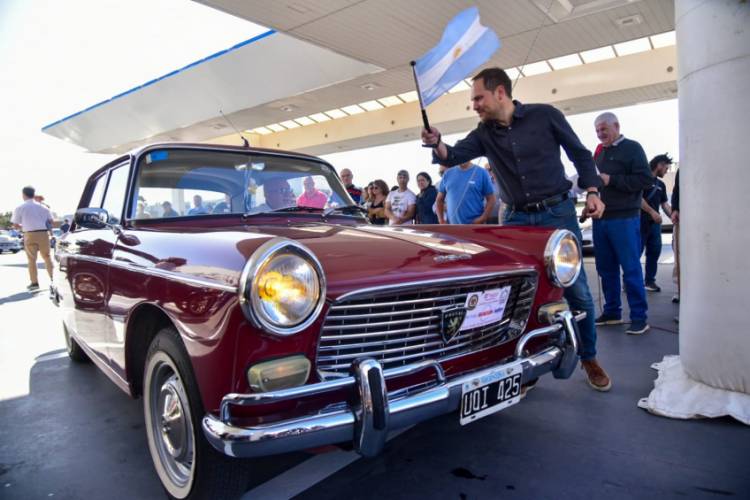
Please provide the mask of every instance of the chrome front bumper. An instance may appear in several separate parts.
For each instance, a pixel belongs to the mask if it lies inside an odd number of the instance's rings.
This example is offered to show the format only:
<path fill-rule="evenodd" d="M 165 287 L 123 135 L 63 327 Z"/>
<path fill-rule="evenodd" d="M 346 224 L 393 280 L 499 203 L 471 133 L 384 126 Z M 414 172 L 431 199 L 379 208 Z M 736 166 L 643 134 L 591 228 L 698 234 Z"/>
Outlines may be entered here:
<path fill-rule="evenodd" d="M 476 372 L 463 375 L 447 380 L 439 363 L 435 361 L 425 361 L 401 367 L 384 370 L 376 360 L 365 358 L 352 363 L 352 375 L 339 379 L 271 392 L 252 394 L 229 394 L 222 399 L 219 417 L 209 414 L 204 416 L 202 424 L 206 439 L 219 451 L 232 457 L 249 457 L 264 456 L 352 441 L 356 451 L 365 456 L 376 456 L 383 448 L 388 432 L 426 420 L 436 416 L 458 410 L 461 400 L 463 383 L 476 379 Z M 519 363 L 523 365 L 522 385 L 551 371 L 556 378 L 568 378 L 577 365 L 578 339 L 577 322 L 585 318 L 586 312 L 575 314 L 565 311 L 558 314 L 554 324 L 528 332 L 519 339 L 513 361 L 483 368 L 481 371 L 502 369 Z M 250 427 L 232 426 L 231 405 L 252 406 L 306 397 L 352 387 L 356 388 L 356 402 L 342 409 Z M 407 395 L 390 399 L 386 387 L 386 380 L 416 373 L 431 369 L 435 374 L 435 385 Z M 525 347 L 531 339 L 543 336 L 557 337 L 555 344 L 533 355 L 527 355 Z"/>

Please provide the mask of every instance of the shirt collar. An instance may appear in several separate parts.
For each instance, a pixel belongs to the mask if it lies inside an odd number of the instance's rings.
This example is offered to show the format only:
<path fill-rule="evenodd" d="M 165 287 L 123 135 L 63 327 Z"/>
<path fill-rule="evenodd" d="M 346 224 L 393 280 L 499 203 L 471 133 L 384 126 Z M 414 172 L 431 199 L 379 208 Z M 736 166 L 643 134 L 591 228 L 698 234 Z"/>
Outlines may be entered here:
<path fill-rule="evenodd" d="M 526 107 L 526 106 L 519 101 L 515 100 L 513 100 L 514 106 L 514 110 L 513 115 L 514 119 L 517 118 L 521 118 L 525 115 Z"/>
<path fill-rule="evenodd" d="M 609 147 L 618 146 L 625 138 L 625 136 L 621 134 Z"/>

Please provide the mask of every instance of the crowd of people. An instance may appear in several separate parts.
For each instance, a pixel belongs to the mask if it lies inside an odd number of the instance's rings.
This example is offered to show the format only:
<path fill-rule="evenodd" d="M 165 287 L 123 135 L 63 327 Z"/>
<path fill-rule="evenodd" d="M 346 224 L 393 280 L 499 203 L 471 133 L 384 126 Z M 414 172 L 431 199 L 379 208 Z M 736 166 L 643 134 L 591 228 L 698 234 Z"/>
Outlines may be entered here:
<path fill-rule="evenodd" d="M 597 317 L 584 269 L 574 284 L 565 289 L 565 297 L 573 309 L 587 312 L 587 318 L 579 323 L 582 344 L 581 359 L 590 387 L 600 391 L 609 391 L 612 380 L 596 359 L 596 325 L 623 324 L 621 292 L 623 285 L 630 312 L 629 334 L 640 335 L 649 330 L 647 292 L 660 292 L 656 279 L 657 262 L 661 251 L 661 210 L 673 220 L 676 245 L 679 232 L 679 175 L 669 204 L 667 188 L 662 179 L 673 160 L 665 153 L 648 160 L 640 143 L 621 134 L 619 119 L 611 112 L 602 113 L 594 120 L 594 131 L 600 142 L 593 154 L 583 145 L 561 112 L 548 104 L 524 104 L 512 98 L 511 80 L 501 68 L 486 68 L 473 78 L 472 93 L 473 108 L 481 120 L 477 127 L 453 146 L 445 144 L 439 131 L 433 127 L 422 131 L 422 143 L 432 149 L 432 162 L 439 165 L 439 179 L 435 183 L 427 171 L 416 174 L 417 192 L 410 190 L 410 172 L 400 169 L 391 188 L 382 178 L 371 181 L 363 188 L 356 187 L 351 169 L 342 169 L 339 176 L 353 201 L 365 208 L 371 224 L 398 226 L 417 224 L 479 224 L 492 223 L 563 228 L 582 238 L 575 203 L 580 195 L 586 200 L 582 216 L 592 218 L 596 270 L 600 278 L 604 297 L 603 312 Z M 24 230 L 31 282 L 29 289 L 37 289 L 36 258 L 41 253 L 51 279 L 52 271 L 47 234 L 52 219 L 48 208 L 34 198 L 34 188 L 23 188 L 24 203 L 14 211 L 12 223 Z M 286 179 L 269 180 L 264 186 L 266 210 L 285 204 L 323 208 L 332 198 L 315 188 L 313 177 L 304 178 L 304 191 L 296 198 Z M 567 176 L 559 155 L 562 147 L 576 168 L 576 187 Z M 210 211 L 197 194 L 187 215 L 217 213 L 215 206 Z M 675 274 L 678 292 L 673 301 L 679 301 L 679 250 L 675 247 Z M 163 217 L 178 215 L 167 200 L 163 204 Z M 484 167 L 471 162 L 482 156 L 489 162 Z M 639 260 L 645 251 L 645 274 Z M 138 213 L 143 212 L 145 200 L 139 200 Z M 226 212 L 229 201 L 217 204 Z"/>

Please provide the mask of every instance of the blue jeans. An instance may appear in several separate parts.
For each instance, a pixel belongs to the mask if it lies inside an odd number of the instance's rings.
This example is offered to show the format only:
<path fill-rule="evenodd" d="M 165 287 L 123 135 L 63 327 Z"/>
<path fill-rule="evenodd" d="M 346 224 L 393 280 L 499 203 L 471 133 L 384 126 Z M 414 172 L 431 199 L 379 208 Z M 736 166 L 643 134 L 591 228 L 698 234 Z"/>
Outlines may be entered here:
<path fill-rule="evenodd" d="M 646 321 L 648 308 L 640 260 L 641 248 L 640 217 L 618 219 L 601 219 L 593 221 L 593 234 L 596 268 L 601 278 L 605 302 L 603 309 L 604 314 L 620 317 L 622 313 L 620 270 L 621 267 L 627 297 L 630 308 L 630 321 Z"/>
<path fill-rule="evenodd" d="M 596 357 L 596 342 L 595 311 L 593 299 L 588 285 L 585 271 L 582 266 L 580 275 L 574 284 L 564 290 L 564 295 L 573 310 L 583 311 L 587 312 L 587 317 L 579 323 L 579 331 L 581 338 L 581 360 L 589 360 Z M 533 213 L 514 211 L 508 206 L 502 217 L 504 225 L 515 225 L 538 226 L 567 229 L 574 233 L 580 242 L 582 237 L 578 222 L 574 204 L 572 200 L 567 200 L 541 212 Z"/>
<path fill-rule="evenodd" d="M 644 225 L 641 219 L 641 231 L 642 245 L 641 252 L 645 249 L 646 260 L 645 267 L 645 283 L 655 283 L 655 279 L 657 271 L 658 260 L 662 249 L 661 224 L 657 224 L 653 222 Z"/>

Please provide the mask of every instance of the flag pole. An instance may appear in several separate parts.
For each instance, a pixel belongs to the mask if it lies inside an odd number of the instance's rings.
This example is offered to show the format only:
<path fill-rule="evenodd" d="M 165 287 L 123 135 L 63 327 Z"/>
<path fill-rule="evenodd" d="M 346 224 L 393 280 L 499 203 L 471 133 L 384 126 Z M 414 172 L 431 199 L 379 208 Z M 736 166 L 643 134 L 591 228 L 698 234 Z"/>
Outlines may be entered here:
<path fill-rule="evenodd" d="M 431 129 L 422 99 L 421 92 L 418 79 L 416 73 L 415 67 L 416 65 L 416 61 L 412 61 L 410 62 L 412 69 L 413 75 L 415 83 L 421 111 L 422 118 L 425 130 L 430 131 Z"/>

